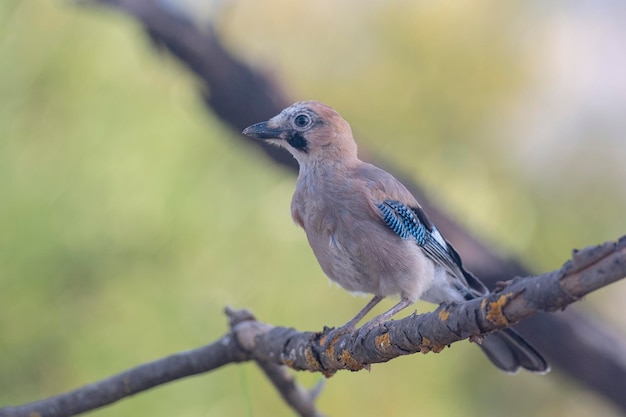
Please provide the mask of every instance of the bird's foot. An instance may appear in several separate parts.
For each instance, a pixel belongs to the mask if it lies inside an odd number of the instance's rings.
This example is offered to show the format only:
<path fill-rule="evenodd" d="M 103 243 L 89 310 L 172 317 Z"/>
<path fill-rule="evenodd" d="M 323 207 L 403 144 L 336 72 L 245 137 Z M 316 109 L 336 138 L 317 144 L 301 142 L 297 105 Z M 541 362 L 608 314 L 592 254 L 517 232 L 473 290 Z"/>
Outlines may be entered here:
<path fill-rule="evenodd" d="M 376 317 L 375 317 L 369 321 L 364 324 L 359 330 L 362 330 L 369 331 L 377 327 L 390 320 L 390 318 L 385 315 L 380 315 Z"/>
<path fill-rule="evenodd" d="M 368 331 L 390 320 L 393 316 L 413 303 L 413 301 L 407 298 L 402 298 L 397 304 L 387 311 L 383 313 L 376 316 L 362 326 L 361 329 Z"/>
<path fill-rule="evenodd" d="M 353 333 L 356 327 L 350 323 L 348 323 L 338 328 L 325 328 L 322 333 L 320 340 L 321 346 L 325 351 L 329 351 L 336 341 L 340 337 L 344 335 Z"/>

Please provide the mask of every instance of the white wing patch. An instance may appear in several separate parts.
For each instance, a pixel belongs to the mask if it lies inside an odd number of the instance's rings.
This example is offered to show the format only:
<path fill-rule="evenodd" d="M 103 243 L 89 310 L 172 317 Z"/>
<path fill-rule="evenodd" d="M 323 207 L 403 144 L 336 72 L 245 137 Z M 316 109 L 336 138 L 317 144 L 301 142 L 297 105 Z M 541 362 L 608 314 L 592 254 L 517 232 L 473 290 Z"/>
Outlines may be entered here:
<path fill-rule="evenodd" d="M 448 247 L 447 246 L 447 243 L 443 237 L 434 225 L 433 224 L 433 229 L 431 233 L 431 234 L 440 245 L 444 248 Z"/>

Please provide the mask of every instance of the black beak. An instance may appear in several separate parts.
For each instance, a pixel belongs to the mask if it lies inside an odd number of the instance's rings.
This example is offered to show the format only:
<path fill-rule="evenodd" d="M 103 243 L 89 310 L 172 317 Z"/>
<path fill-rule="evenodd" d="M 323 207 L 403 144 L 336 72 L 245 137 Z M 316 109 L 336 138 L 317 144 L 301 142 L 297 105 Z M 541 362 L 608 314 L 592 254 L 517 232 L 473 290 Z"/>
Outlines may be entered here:
<path fill-rule="evenodd" d="M 285 130 L 281 129 L 275 129 L 268 127 L 267 122 L 261 122 L 252 125 L 248 127 L 243 130 L 242 134 L 252 138 L 261 139 L 280 139 L 284 137 Z"/>

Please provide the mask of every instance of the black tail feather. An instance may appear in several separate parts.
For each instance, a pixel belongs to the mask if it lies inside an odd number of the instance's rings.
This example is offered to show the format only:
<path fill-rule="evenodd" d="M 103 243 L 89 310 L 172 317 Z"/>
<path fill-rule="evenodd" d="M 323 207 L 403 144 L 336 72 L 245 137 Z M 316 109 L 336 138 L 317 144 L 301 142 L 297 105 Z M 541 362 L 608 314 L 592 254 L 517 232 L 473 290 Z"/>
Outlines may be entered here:
<path fill-rule="evenodd" d="M 508 373 L 515 373 L 521 368 L 537 373 L 545 373 L 549 372 L 550 368 L 547 362 L 540 353 L 513 329 L 509 328 L 503 330 L 489 335 L 485 338 L 480 346 L 483 351 L 495 366 Z"/>

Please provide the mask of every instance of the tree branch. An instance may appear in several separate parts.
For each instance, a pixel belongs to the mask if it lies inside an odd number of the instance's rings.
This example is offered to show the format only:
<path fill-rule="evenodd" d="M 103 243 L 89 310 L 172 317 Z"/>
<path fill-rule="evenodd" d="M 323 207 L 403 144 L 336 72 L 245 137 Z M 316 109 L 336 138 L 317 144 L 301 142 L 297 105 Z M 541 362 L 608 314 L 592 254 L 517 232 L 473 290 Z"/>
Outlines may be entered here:
<path fill-rule="evenodd" d="M 8 407 L 0 408 L 0 417 L 58 417 L 71 416 L 105 406 L 121 399 L 169 382 L 189 376 L 211 371 L 226 364 L 250 360 L 249 354 L 241 349 L 231 333 L 210 344 L 193 350 L 179 353 L 141 365 L 111 377 L 47 399 L 15 407 Z"/>
<path fill-rule="evenodd" d="M 306 391 L 295 382 L 295 378 L 287 371 L 286 367 L 271 362 L 260 360 L 256 360 L 257 364 L 265 374 L 275 387 L 285 402 L 302 417 L 325 417 L 317 411 L 314 403 L 323 385 L 323 380 L 310 392 Z M 256 321 L 252 313 L 246 310 L 233 310 L 227 307 L 225 312 L 229 318 L 229 322 L 231 329 L 244 322 Z"/>
<path fill-rule="evenodd" d="M 626 277 L 626 235 L 616 241 L 574 252 L 572 258 L 562 268 L 546 274 L 524 278 L 518 278 L 500 285 L 496 291 L 481 298 L 461 303 L 440 306 L 434 312 L 411 316 L 397 321 L 391 321 L 371 329 L 359 329 L 351 334 L 340 335 L 329 341 L 330 328 L 320 332 L 299 332 L 292 328 L 279 327 L 259 322 L 248 312 L 226 310 L 230 318 L 231 331 L 220 339 L 206 346 L 177 354 L 139 366 L 112 377 L 51 398 L 25 405 L 1 408 L 0 417 L 53 417 L 70 416 L 101 407 L 150 388 L 188 376 L 210 371 L 226 364 L 252 360 L 257 361 L 284 398 L 302 416 L 322 416 L 314 408 L 313 403 L 315 396 L 299 388 L 292 379 L 279 365 L 331 375 L 340 370 L 356 371 L 369 368 L 371 364 L 385 362 L 397 357 L 418 352 L 439 352 L 453 343 L 470 337 L 475 338 L 506 327 L 540 312 L 552 312 L 563 309 L 593 291 Z"/>
<path fill-rule="evenodd" d="M 625 277 L 626 273 L 626 235 L 620 240 L 574 252 L 572 259 L 556 271 L 532 277 L 518 278 L 503 284 L 498 290 L 483 297 L 461 303 L 440 306 L 434 312 L 411 316 L 401 320 L 388 322 L 371 329 L 361 328 L 350 334 L 340 335 L 329 343 L 325 340 L 329 333 L 298 332 L 293 329 L 272 326 L 254 321 L 246 321 L 235 326 L 233 330 L 241 348 L 251 353 L 255 359 L 283 364 L 296 369 L 322 373 L 329 376 L 339 370 L 359 371 L 375 363 L 386 362 L 396 357 L 419 352 L 439 352 L 452 343 L 471 337 L 477 337 L 506 327 L 541 312 L 552 312 L 561 310 L 593 291 Z"/>

